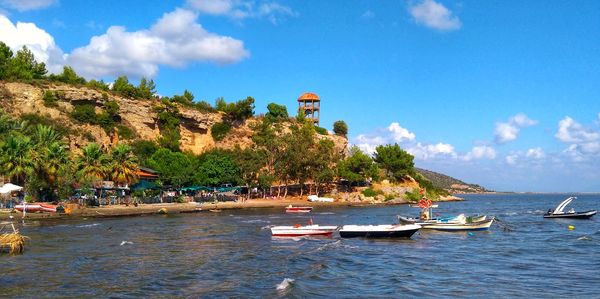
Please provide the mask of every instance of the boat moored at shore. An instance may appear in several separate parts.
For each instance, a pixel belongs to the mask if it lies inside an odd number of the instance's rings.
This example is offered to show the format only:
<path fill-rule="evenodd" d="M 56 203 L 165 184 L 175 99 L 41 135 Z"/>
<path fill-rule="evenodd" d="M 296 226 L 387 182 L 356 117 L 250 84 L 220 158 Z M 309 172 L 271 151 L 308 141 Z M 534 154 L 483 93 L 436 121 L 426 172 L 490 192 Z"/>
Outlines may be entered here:
<path fill-rule="evenodd" d="M 410 238 L 414 233 L 418 231 L 422 226 L 414 224 L 405 225 L 399 224 L 393 225 L 346 225 L 342 226 L 339 232 L 341 237 L 344 238 L 365 237 L 366 238 Z"/>

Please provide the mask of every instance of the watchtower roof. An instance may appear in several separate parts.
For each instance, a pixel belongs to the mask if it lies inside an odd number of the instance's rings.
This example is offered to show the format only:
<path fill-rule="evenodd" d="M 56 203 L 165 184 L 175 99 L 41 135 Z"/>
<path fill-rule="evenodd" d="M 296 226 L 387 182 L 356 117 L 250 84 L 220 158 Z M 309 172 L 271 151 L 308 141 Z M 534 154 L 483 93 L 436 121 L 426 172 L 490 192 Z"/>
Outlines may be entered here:
<path fill-rule="evenodd" d="M 319 96 L 314 93 L 310 92 L 305 92 L 307 93 L 303 93 L 298 99 L 299 102 L 304 101 L 320 101 Z"/>

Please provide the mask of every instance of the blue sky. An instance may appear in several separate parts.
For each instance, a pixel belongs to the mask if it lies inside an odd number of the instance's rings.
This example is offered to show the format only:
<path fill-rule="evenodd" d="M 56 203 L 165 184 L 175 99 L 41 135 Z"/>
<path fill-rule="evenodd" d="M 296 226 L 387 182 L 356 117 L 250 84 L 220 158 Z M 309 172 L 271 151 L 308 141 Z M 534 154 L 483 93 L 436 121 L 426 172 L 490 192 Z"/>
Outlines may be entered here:
<path fill-rule="evenodd" d="M 291 112 L 295 110 L 297 97 L 305 91 L 313 91 L 322 97 L 322 126 L 330 129 L 334 121 L 344 119 L 350 127 L 350 142 L 370 152 L 379 144 L 397 142 L 414 155 L 417 166 L 441 172 L 497 190 L 563 192 L 600 191 L 600 34 L 600 1 L 445 1 L 441 0 L 379 1 L 340 1 L 214 0 L 140 1 L 12 0 L 0 0 L 0 38 L 15 49 L 26 44 L 55 71 L 67 63 L 88 78 L 101 78 L 109 81 L 124 73 L 134 81 L 143 76 L 155 79 L 160 95 L 171 95 L 189 88 L 197 98 L 212 102 L 221 95 L 230 102 L 253 95 L 257 101 L 257 112 L 264 112 L 269 102 L 286 104 Z"/>

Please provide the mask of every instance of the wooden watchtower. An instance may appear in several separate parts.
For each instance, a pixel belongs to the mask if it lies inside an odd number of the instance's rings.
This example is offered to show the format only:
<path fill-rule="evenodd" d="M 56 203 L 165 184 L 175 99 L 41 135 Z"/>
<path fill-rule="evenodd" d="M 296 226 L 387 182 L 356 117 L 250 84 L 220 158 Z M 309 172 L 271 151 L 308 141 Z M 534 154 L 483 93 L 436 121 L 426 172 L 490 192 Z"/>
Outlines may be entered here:
<path fill-rule="evenodd" d="M 311 120 L 315 125 L 319 126 L 320 108 L 320 100 L 319 96 L 314 93 L 308 92 L 304 93 L 298 98 L 299 108 L 303 110 L 307 118 Z"/>

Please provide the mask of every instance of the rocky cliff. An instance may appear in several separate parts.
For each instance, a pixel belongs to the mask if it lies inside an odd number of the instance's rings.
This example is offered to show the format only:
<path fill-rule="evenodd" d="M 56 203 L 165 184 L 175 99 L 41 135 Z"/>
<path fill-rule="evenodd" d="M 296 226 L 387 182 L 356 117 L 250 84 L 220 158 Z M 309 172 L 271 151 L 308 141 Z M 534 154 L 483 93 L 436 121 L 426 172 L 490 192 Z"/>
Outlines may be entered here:
<path fill-rule="evenodd" d="M 119 106 L 120 124 L 132 130 L 137 139 L 156 141 L 161 135 L 157 114 L 155 107 L 160 104 L 160 99 L 132 99 L 85 87 L 48 82 L 32 84 L 8 82 L 0 82 L 0 108 L 10 115 L 18 117 L 28 114 L 33 114 L 46 118 L 67 128 L 71 133 L 67 136 L 71 148 L 76 150 L 91 142 L 96 142 L 108 148 L 118 142 L 130 142 L 115 132 L 107 132 L 99 125 L 78 122 L 69 116 L 76 104 L 93 104 L 98 113 L 102 110 L 102 106 L 108 101 L 116 101 Z M 213 148 L 233 149 L 236 145 L 244 148 L 252 144 L 252 132 L 251 125 L 258 119 L 249 119 L 244 124 L 234 127 L 222 141 L 215 142 L 211 135 L 211 127 L 223 120 L 223 114 L 218 112 L 202 112 L 179 104 L 179 130 L 181 135 L 180 144 L 181 151 L 188 151 L 199 154 Z M 319 137 L 334 140 L 338 152 L 345 152 L 347 147 L 347 139 L 338 136 L 331 135 Z M 47 90 L 59 95 L 56 105 L 49 106 L 44 104 L 44 95 Z"/>

